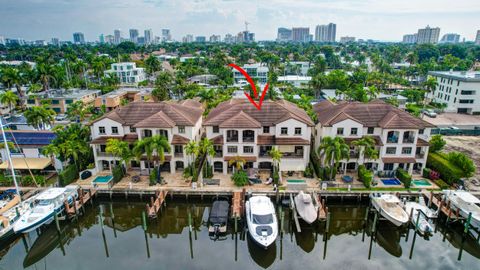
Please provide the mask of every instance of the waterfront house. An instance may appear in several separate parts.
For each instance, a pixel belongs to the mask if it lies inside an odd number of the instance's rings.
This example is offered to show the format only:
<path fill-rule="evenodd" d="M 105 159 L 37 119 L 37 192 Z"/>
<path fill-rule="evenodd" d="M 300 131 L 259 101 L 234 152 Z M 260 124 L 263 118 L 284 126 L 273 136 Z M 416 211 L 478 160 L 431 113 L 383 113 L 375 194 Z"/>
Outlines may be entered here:
<path fill-rule="evenodd" d="M 336 104 L 328 100 L 325 100 L 313 105 L 319 121 L 316 126 L 315 145 L 316 150 L 325 136 L 333 137 L 338 136 L 343 137 L 350 146 L 350 160 L 342 160 L 340 170 L 355 171 L 359 164 L 363 164 L 369 169 L 376 171 L 393 171 L 398 168 L 402 168 L 409 172 L 419 174 L 425 166 L 429 148 L 430 131 L 433 125 L 404 111 L 382 101 L 376 100 L 368 103 L 352 102 L 344 102 Z M 352 142 L 366 136 L 374 137 L 376 148 L 379 152 L 379 158 L 375 160 L 366 159 L 359 155 L 360 151 Z"/>
<path fill-rule="evenodd" d="M 273 162 L 268 152 L 273 148 L 278 148 L 282 153 L 280 165 L 280 171 L 304 171 L 309 161 L 311 136 L 314 124 L 305 111 L 294 104 L 284 100 L 265 100 L 259 111 L 245 98 L 235 98 L 221 103 L 209 113 L 203 124 L 205 128 L 207 138 L 213 140 L 216 153 L 212 160 L 214 171 L 226 174 L 232 172 L 232 167 L 228 164 L 230 160 L 238 156 L 245 160 L 244 168 L 272 169 Z"/>
<path fill-rule="evenodd" d="M 166 137 L 171 145 L 171 153 L 165 153 L 165 161 L 161 168 L 162 171 L 174 173 L 177 171 L 182 171 L 188 164 L 188 159 L 185 150 L 185 145 L 192 140 L 199 141 L 201 134 L 203 109 L 200 102 L 193 100 L 155 102 L 133 102 L 118 108 L 93 121 L 90 125 L 92 141 L 90 143 L 94 153 L 95 163 L 97 170 L 110 170 L 113 164 L 117 164 L 119 159 L 106 152 L 106 143 L 109 138 L 114 138 L 128 142 L 132 146 L 138 140 L 156 135 L 162 135 Z M 139 162 L 132 160 L 128 167 L 138 170 L 144 170 L 149 167 L 153 167 L 153 162 L 147 165 L 146 155 Z"/>

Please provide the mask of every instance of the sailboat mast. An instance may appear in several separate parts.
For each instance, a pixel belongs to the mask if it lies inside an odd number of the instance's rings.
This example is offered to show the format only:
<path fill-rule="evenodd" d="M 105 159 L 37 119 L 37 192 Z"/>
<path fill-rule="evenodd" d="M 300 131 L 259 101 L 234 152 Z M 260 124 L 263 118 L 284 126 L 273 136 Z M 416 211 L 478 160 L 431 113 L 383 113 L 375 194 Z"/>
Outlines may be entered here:
<path fill-rule="evenodd" d="M 11 170 L 12 175 L 16 190 L 17 193 L 20 197 L 21 199 L 21 196 L 18 184 L 16 180 L 16 177 L 14 169 L 10 151 L 7 141 L 4 128 L 3 121 L 2 117 L 0 117 L 0 125 L 2 133 L 3 139 L 7 157 L 8 157 L 9 166 Z"/>

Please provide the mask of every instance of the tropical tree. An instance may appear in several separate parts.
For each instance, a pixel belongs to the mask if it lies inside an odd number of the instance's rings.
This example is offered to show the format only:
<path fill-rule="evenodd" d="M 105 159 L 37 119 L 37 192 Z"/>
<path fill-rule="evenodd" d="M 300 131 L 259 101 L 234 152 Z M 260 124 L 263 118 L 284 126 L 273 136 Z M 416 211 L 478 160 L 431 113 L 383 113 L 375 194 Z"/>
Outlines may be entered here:
<path fill-rule="evenodd" d="M 164 136 L 160 135 L 156 135 L 148 138 L 147 139 L 150 144 L 152 149 L 154 150 L 155 160 L 156 165 L 158 166 L 163 164 L 165 160 L 165 153 L 169 153 L 171 150 L 171 148 L 167 138 Z"/>
<path fill-rule="evenodd" d="M 367 160 L 372 159 L 370 160 L 375 160 L 379 158 L 379 151 L 375 149 L 375 141 L 373 137 L 371 136 L 365 136 L 360 139 L 353 142 L 351 143 L 354 145 L 358 147 L 359 147 L 359 159 Z"/>
<path fill-rule="evenodd" d="M 423 84 L 424 89 L 428 91 L 428 92 L 432 94 L 432 96 L 436 93 L 434 92 L 438 84 L 437 79 L 436 81 L 435 77 L 429 77 Z"/>
<path fill-rule="evenodd" d="M 237 155 L 238 156 L 235 156 L 231 159 L 230 159 L 228 163 L 230 167 L 231 166 L 235 165 L 235 167 L 234 167 L 237 171 L 241 171 L 243 168 L 243 166 L 246 162 L 247 161 L 243 158 Z"/>
<path fill-rule="evenodd" d="M 48 124 L 49 127 L 50 126 L 54 123 L 56 113 L 52 109 L 48 108 L 45 106 L 33 106 L 24 112 L 24 115 L 27 121 L 27 124 L 32 126 L 36 129 L 44 130 Z"/>
<path fill-rule="evenodd" d="M 429 142 L 430 146 L 429 151 L 433 153 L 441 151 L 446 144 L 446 141 L 442 138 L 443 137 L 439 134 L 432 136 Z"/>
<path fill-rule="evenodd" d="M 336 137 L 332 138 L 333 137 L 325 136 L 321 141 L 318 151 L 324 165 L 328 162 L 330 166 L 331 170 L 331 175 L 330 179 L 334 179 L 334 171 L 336 171 L 341 160 L 345 159 L 349 160 L 349 151 L 350 151 L 349 147 L 345 142 L 344 138 L 340 137 Z"/>
<path fill-rule="evenodd" d="M 85 116 L 88 112 L 88 111 L 85 105 L 82 101 L 75 101 L 75 102 L 68 105 L 67 109 L 66 114 L 69 119 L 73 121 L 83 121 L 85 120 Z"/>
<path fill-rule="evenodd" d="M 6 91 L 0 94 L 0 103 L 9 107 L 10 114 L 12 111 L 12 109 L 15 104 L 17 104 L 17 103 L 19 99 L 17 95 L 11 91 Z"/>
<path fill-rule="evenodd" d="M 72 159 L 77 169 L 80 169 L 79 162 L 81 153 L 82 154 L 86 154 L 90 151 L 88 145 L 82 144 L 76 143 L 78 142 L 71 140 L 69 140 L 64 142 L 64 143 L 60 145 L 60 152 L 68 159 Z"/>
<path fill-rule="evenodd" d="M 274 163 L 274 167 L 277 169 L 279 168 L 279 164 L 281 160 L 282 156 L 282 154 L 278 148 L 272 148 L 268 153 L 272 159 Z"/>
<path fill-rule="evenodd" d="M 137 140 L 132 150 L 133 154 L 138 162 L 139 161 L 140 161 L 142 156 L 145 154 L 146 155 L 148 172 L 150 173 L 150 163 L 152 159 L 153 155 L 153 149 L 148 138 L 143 138 L 145 139 Z"/>
<path fill-rule="evenodd" d="M 114 158 L 120 158 L 120 160 L 124 163 L 126 167 L 128 167 L 129 161 L 133 158 L 133 154 L 129 146 L 128 142 L 122 141 L 118 139 L 112 138 L 111 138 L 107 140 L 105 151 L 113 154 Z"/>
<path fill-rule="evenodd" d="M 189 156 L 189 162 L 191 170 L 190 174 L 193 175 L 195 171 L 195 160 L 199 152 L 199 147 L 196 141 L 189 141 L 186 146 L 185 149 L 186 154 Z"/>
<path fill-rule="evenodd" d="M 153 56 L 155 55 L 150 55 L 145 61 L 146 72 L 149 74 L 153 74 L 155 72 L 160 70 L 161 68 L 161 64 L 157 57 Z"/>

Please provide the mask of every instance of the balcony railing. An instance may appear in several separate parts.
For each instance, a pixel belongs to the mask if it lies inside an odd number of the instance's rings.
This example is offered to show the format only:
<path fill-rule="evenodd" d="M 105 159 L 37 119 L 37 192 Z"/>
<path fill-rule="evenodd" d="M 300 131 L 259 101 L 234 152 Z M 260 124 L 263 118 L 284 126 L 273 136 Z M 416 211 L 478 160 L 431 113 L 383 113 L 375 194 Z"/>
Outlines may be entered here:
<path fill-rule="evenodd" d="M 284 152 L 283 154 L 282 152 L 282 158 L 303 158 L 304 156 L 303 152 L 301 153 L 288 152 Z"/>
<path fill-rule="evenodd" d="M 421 159 L 425 157 L 425 153 L 423 152 L 419 153 L 416 153 L 415 157 L 418 159 Z"/>
<path fill-rule="evenodd" d="M 223 151 L 218 151 L 220 152 L 216 152 L 214 156 L 215 157 L 223 157 Z"/>
<path fill-rule="evenodd" d="M 97 156 L 106 157 L 113 157 L 113 154 L 106 152 L 98 150 L 96 151 L 97 155 Z"/>
<path fill-rule="evenodd" d="M 414 137 L 406 137 L 408 138 L 403 138 L 403 143 L 414 143 Z"/>
<path fill-rule="evenodd" d="M 243 142 L 254 142 L 254 137 L 243 137 Z"/>
<path fill-rule="evenodd" d="M 387 137 L 387 143 L 398 143 L 398 137 Z"/>
<path fill-rule="evenodd" d="M 183 157 L 184 156 L 183 152 L 175 152 L 174 155 L 174 157 Z"/>
<path fill-rule="evenodd" d="M 351 157 L 349 158 L 358 158 L 359 157 L 359 153 L 357 152 L 350 152 L 349 156 Z"/>
<path fill-rule="evenodd" d="M 270 157 L 269 153 L 267 152 L 269 151 L 262 151 L 264 152 L 260 151 L 258 156 L 261 157 Z"/>
<path fill-rule="evenodd" d="M 227 137 L 226 140 L 228 142 L 238 142 L 238 137 Z"/>

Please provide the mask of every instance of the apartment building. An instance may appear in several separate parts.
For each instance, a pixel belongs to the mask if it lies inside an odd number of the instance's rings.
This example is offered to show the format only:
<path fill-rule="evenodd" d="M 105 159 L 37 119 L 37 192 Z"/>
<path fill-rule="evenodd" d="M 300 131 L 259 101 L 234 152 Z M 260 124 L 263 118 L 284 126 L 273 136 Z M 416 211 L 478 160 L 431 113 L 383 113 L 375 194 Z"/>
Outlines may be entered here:
<path fill-rule="evenodd" d="M 29 94 L 27 98 L 27 107 L 38 106 L 42 105 L 42 101 L 50 100 L 48 107 L 55 111 L 58 114 L 62 114 L 66 113 L 69 105 L 77 101 L 82 101 L 85 105 L 93 102 L 97 96 L 101 95 L 101 90 L 70 89 L 52 89 L 47 91 Z"/>
<path fill-rule="evenodd" d="M 132 102 L 143 101 L 153 101 L 151 94 L 153 88 L 121 88 L 116 90 L 100 96 L 95 97 L 94 105 L 96 108 L 100 108 L 104 105 L 107 112 L 114 110 L 122 105 L 122 100 L 126 99 L 128 103 Z"/>
<path fill-rule="evenodd" d="M 311 136 L 314 124 L 305 111 L 299 108 L 294 104 L 284 100 L 267 100 L 263 102 L 262 110 L 257 110 L 246 98 L 234 98 L 220 104 L 210 112 L 204 122 L 204 126 L 207 138 L 213 140 L 216 153 L 213 159 L 213 171 L 226 174 L 233 171 L 228 162 L 238 156 L 246 161 L 244 168 L 272 169 L 273 162 L 268 152 L 274 147 L 279 149 L 282 153 L 280 165 L 280 171 L 304 171 L 309 161 Z"/>
<path fill-rule="evenodd" d="M 426 163 L 429 147 L 430 132 L 433 125 L 413 116 L 406 112 L 382 101 L 376 100 L 368 103 L 346 102 L 336 104 L 328 100 L 324 100 L 313 106 L 318 118 L 318 122 L 315 128 L 315 149 L 319 147 L 323 138 L 327 136 L 333 137 L 338 136 L 343 137 L 350 146 L 350 156 L 348 160 L 342 160 L 339 170 L 355 171 L 359 164 L 364 164 L 369 169 L 376 171 L 393 171 L 398 168 L 402 168 L 412 174 L 420 174 Z M 375 160 L 367 159 L 360 155 L 360 149 L 351 143 L 366 136 L 371 136 L 375 141 L 375 146 L 379 153 L 379 158 Z"/>
<path fill-rule="evenodd" d="M 480 72 L 449 71 L 431 71 L 428 75 L 435 77 L 438 83 L 436 89 L 430 95 L 433 101 L 446 104 L 447 106 L 444 111 L 461 113 L 474 114 L 480 112 Z"/>
<path fill-rule="evenodd" d="M 113 164 L 118 164 L 119 159 L 106 152 L 106 143 L 109 138 L 116 138 L 127 142 L 132 146 L 138 140 L 155 135 L 162 135 L 167 138 L 171 146 L 171 153 L 165 153 L 165 162 L 161 167 L 161 171 L 173 173 L 183 170 L 190 162 L 185 152 L 185 145 L 192 140 L 199 140 L 201 135 L 202 123 L 202 116 L 203 110 L 200 102 L 193 100 L 184 100 L 176 102 L 171 101 L 167 102 L 132 102 L 125 106 L 120 107 L 106 114 L 90 124 L 91 134 L 92 141 L 90 143 L 94 153 L 95 164 L 98 171 L 109 170 Z M 145 155 L 140 162 L 132 160 L 129 167 L 135 170 L 146 170 L 148 167 L 153 168 L 154 162 L 148 161 Z"/>
<path fill-rule="evenodd" d="M 285 63 L 285 74 L 283 75 L 296 75 L 307 76 L 310 69 L 310 68 L 314 65 L 307 61 L 290 61 Z"/>
<path fill-rule="evenodd" d="M 438 43 L 439 40 L 440 28 L 436 27 L 432 28 L 431 27 L 427 25 L 426 27 L 418 30 L 417 37 L 417 44 L 434 44 Z"/>
<path fill-rule="evenodd" d="M 256 64 L 246 64 L 241 68 L 246 71 L 252 79 L 256 79 L 258 83 L 264 84 L 267 83 L 268 79 L 268 74 L 269 70 L 268 66 L 258 63 L 254 63 Z M 233 76 L 234 76 L 235 83 L 239 83 L 246 80 L 245 76 L 240 72 L 232 67 Z"/>
<path fill-rule="evenodd" d="M 122 62 L 120 63 L 115 63 L 111 64 L 111 69 L 105 71 L 105 75 L 116 75 L 119 80 L 121 85 L 139 85 L 137 84 L 147 79 L 145 73 L 144 68 L 140 68 L 136 67 L 136 63 L 132 62 Z"/>

